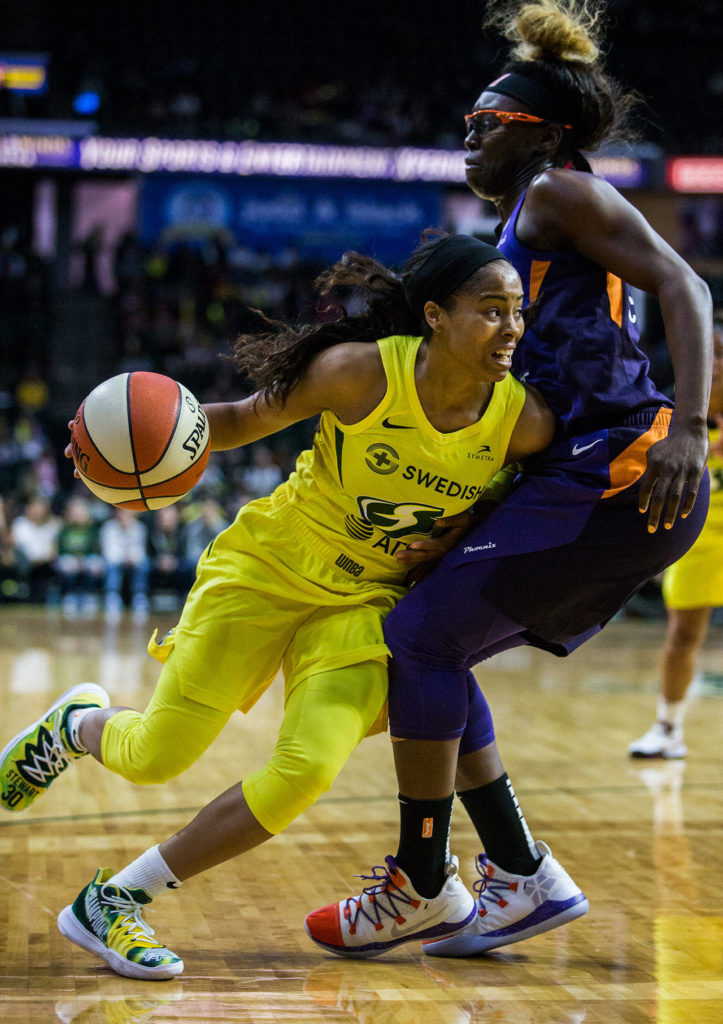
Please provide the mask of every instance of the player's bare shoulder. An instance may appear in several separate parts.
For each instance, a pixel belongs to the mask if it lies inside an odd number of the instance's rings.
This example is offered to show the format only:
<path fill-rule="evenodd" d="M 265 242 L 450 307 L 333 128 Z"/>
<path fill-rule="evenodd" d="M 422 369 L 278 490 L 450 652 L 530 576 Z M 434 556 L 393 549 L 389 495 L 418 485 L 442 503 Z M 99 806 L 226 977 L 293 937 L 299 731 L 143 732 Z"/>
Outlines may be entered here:
<path fill-rule="evenodd" d="M 583 200 L 596 190 L 599 185 L 606 186 L 605 181 L 590 173 L 570 168 L 548 168 L 536 176 L 528 188 L 528 195 L 534 203 L 541 202 L 554 205 L 568 201 L 579 202 Z"/>
<path fill-rule="evenodd" d="M 324 350 L 316 355 L 310 364 L 308 372 L 313 378 L 316 386 L 322 389 L 328 400 L 327 405 L 343 422 L 352 423 L 362 419 L 372 411 L 385 395 L 387 381 L 379 349 L 376 343 L 344 342 Z"/>
<path fill-rule="evenodd" d="M 615 207 L 622 201 L 622 197 L 611 185 L 589 173 L 565 168 L 550 168 L 538 175 L 528 188 L 519 224 L 520 240 L 537 248 L 548 250 L 574 248 L 581 232 L 592 230 L 602 211 Z"/>

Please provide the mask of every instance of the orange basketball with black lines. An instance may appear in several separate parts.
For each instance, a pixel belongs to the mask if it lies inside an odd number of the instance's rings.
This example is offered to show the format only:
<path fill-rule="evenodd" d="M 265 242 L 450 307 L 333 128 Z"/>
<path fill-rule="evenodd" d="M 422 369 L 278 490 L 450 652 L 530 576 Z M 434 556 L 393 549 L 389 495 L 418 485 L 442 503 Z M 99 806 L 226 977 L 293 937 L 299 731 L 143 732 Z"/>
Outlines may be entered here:
<path fill-rule="evenodd" d="M 203 474 L 210 452 L 210 434 L 207 419 L 199 402 L 185 386 L 165 375 L 143 371 L 118 374 L 103 382 L 86 397 L 76 413 L 71 432 L 71 449 L 74 463 L 82 480 L 97 497 L 117 507 L 139 510 L 155 510 L 174 503 L 190 491 Z"/>

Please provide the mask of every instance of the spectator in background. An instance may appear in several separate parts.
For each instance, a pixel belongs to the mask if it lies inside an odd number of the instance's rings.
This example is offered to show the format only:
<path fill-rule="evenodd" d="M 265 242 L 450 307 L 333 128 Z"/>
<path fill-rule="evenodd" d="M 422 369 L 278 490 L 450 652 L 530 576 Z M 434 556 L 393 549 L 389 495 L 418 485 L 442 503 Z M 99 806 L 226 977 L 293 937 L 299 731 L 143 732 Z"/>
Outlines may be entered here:
<path fill-rule="evenodd" d="M 119 293 L 144 281 L 144 273 L 145 248 L 137 235 L 134 231 L 127 231 L 120 240 L 115 251 L 113 266 L 117 288 Z"/>
<path fill-rule="evenodd" d="M 0 493 L 6 496 L 16 491 L 25 461 L 21 447 L 10 420 L 6 415 L 0 413 Z"/>
<path fill-rule="evenodd" d="M 86 295 L 98 296 L 101 292 L 98 270 L 98 263 L 99 255 L 103 245 L 104 229 L 103 225 L 99 223 L 90 230 L 80 243 L 83 259 L 83 267 L 82 290 Z"/>
<path fill-rule="evenodd" d="M 18 516 L 12 524 L 11 531 L 20 575 L 28 585 L 28 599 L 34 603 L 43 603 L 49 598 L 50 586 L 55 577 L 55 561 L 57 554 L 57 539 L 60 527 L 59 521 L 52 513 L 49 501 L 44 496 L 36 495 L 28 501 L 24 513 Z"/>
<path fill-rule="evenodd" d="M 15 550 L 10 525 L 10 509 L 5 499 L 0 496 L 0 602 L 15 600 L 22 596 L 18 579 Z"/>
<path fill-rule="evenodd" d="M 97 606 L 97 592 L 104 569 L 103 559 L 100 554 L 99 527 L 92 519 L 88 502 L 83 496 L 73 496 L 67 501 L 57 543 L 58 553 L 56 567 L 61 583 L 64 614 L 74 617 L 80 613 L 93 614 Z"/>
<path fill-rule="evenodd" d="M 282 480 L 282 474 L 280 468 L 275 462 L 270 448 L 266 445 L 256 443 L 251 450 L 251 465 L 244 470 L 243 481 L 246 490 L 254 497 L 263 497 L 269 495 L 278 485 Z"/>
<path fill-rule="evenodd" d="M 176 610 L 181 606 L 193 580 L 194 564 L 190 565 L 186 556 L 186 528 L 183 522 L 177 505 L 173 504 L 156 511 L 153 516 L 150 532 L 150 589 L 155 606 L 160 610 Z"/>
<path fill-rule="evenodd" d="M 187 564 L 191 566 L 193 571 L 202 553 L 218 534 L 229 525 L 217 501 L 211 498 L 206 498 L 200 507 L 198 515 L 187 523 L 185 553 Z"/>
<path fill-rule="evenodd" d="M 123 595 L 124 583 L 129 587 L 134 618 L 138 621 L 146 620 L 148 609 L 149 560 L 147 551 L 148 533 L 146 525 L 131 509 L 114 509 L 113 516 L 103 524 L 100 530 L 101 553 L 105 563 L 105 610 L 108 621 L 118 621 L 124 606 Z"/>
<path fill-rule="evenodd" d="M 26 475 L 32 493 L 36 493 L 53 502 L 59 492 L 60 488 L 57 461 L 52 445 L 48 441 L 43 447 L 39 455 L 31 463 Z"/>

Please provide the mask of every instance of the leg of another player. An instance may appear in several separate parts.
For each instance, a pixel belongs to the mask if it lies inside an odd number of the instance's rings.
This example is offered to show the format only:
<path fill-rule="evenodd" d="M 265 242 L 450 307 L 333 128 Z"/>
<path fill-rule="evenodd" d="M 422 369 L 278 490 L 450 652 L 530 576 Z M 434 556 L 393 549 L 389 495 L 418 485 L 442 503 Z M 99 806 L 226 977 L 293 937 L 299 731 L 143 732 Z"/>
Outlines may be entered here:
<path fill-rule="evenodd" d="M 424 953 L 444 957 L 469 956 L 526 938 L 560 926 L 584 914 L 589 906 L 583 893 L 544 843 L 535 843 L 497 749 L 490 709 L 470 672 L 467 677 L 468 721 L 461 740 L 455 781 L 458 795 L 480 838 L 484 851 L 476 860 L 481 880 L 476 916 L 464 929 L 448 937 L 430 938 L 423 942 Z M 411 846 L 410 862 L 417 878 L 419 868 L 412 855 L 423 853 L 420 827 L 405 828 L 405 810 L 402 799 L 402 823 L 399 860 L 406 855 L 405 839 Z M 413 765 L 401 764 L 400 784 L 412 785 Z M 399 751 L 411 757 L 415 753 L 413 745 L 397 744 Z M 430 760 L 433 752 L 420 750 L 417 758 Z M 428 763 L 425 774 L 428 786 L 431 767 Z M 539 891 L 546 894 L 542 903 L 538 898 Z M 397 756 L 398 772 L 401 759 Z"/>
<path fill-rule="evenodd" d="M 684 701 L 695 671 L 697 659 L 706 637 L 712 609 L 704 607 L 691 609 L 669 609 L 665 643 L 661 663 L 661 696 L 668 706 L 678 704 Z M 672 722 L 673 720 L 666 711 L 665 721 Z"/>
<path fill-rule="evenodd" d="M 684 739 L 684 720 L 687 708 L 686 696 L 694 675 L 698 657 L 707 633 L 711 612 L 709 606 L 689 609 L 668 609 L 668 620 L 664 646 L 660 664 L 661 687 L 658 699 L 656 721 L 647 732 L 628 746 L 629 755 L 639 758 L 660 758 L 673 759 L 686 757 L 687 749 Z"/>

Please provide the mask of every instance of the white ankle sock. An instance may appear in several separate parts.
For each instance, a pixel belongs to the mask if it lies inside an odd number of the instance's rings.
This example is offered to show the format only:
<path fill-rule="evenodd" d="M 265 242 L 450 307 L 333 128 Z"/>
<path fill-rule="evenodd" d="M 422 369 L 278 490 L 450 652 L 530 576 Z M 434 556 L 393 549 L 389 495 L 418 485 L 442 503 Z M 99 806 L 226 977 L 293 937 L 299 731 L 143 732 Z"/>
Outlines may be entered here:
<path fill-rule="evenodd" d="M 129 889 L 143 889 L 150 898 L 154 899 L 171 889 L 177 889 L 182 883 L 169 868 L 160 852 L 159 846 L 155 845 L 147 850 L 139 857 L 109 879 L 109 882 L 117 884 Z"/>
<path fill-rule="evenodd" d="M 79 737 L 79 729 L 82 722 L 87 715 L 100 709 L 95 705 L 91 707 L 79 708 L 71 713 L 66 722 L 66 726 L 70 742 L 75 751 L 81 753 L 88 753 L 88 748 L 82 742 Z"/>
<path fill-rule="evenodd" d="M 686 710 L 687 710 L 687 703 L 685 699 L 677 701 L 669 701 L 661 696 L 658 700 L 657 713 L 657 717 L 658 721 L 668 723 L 682 728 Z"/>

